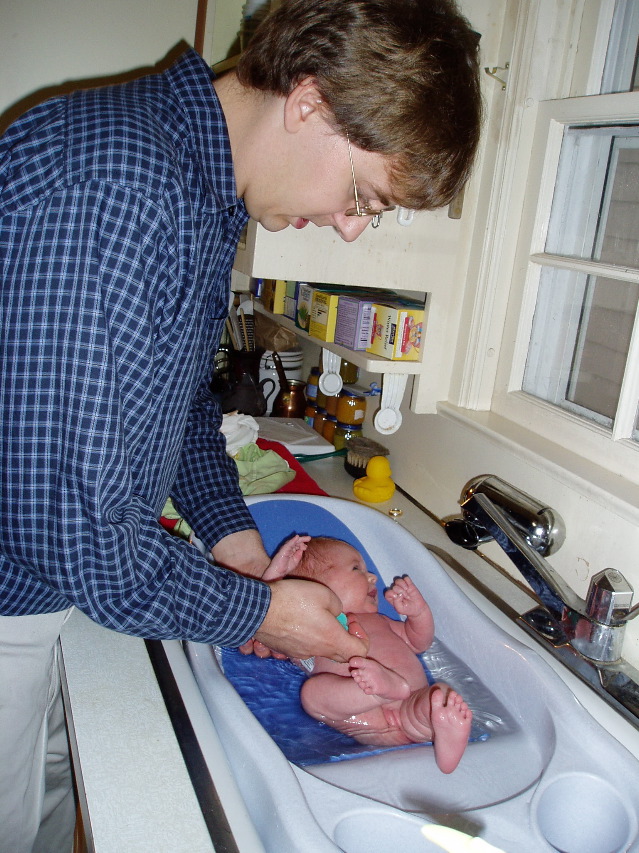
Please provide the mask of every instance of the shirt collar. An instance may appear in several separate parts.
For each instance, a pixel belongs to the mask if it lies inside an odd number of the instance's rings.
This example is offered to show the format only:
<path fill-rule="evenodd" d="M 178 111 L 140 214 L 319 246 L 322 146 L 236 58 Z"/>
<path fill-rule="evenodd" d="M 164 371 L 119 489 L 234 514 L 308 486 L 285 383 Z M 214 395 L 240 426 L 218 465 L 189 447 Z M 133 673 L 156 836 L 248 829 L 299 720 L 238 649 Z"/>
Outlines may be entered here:
<path fill-rule="evenodd" d="M 238 199 L 229 137 L 225 117 L 213 85 L 215 74 L 198 53 L 190 48 L 166 73 L 168 81 L 176 93 L 189 126 L 194 152 L 200 163 L 210 193 L 216 197 L 219 208 L 229 208 L 236 205 L 245 213 L 244 200 Z"/>

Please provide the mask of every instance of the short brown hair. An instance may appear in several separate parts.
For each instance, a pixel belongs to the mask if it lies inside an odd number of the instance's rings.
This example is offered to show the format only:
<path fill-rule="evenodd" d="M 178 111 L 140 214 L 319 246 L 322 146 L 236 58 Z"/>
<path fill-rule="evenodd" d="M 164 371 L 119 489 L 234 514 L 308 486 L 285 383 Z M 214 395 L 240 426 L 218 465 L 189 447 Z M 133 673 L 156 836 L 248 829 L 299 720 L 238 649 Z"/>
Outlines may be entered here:
<path fill-rule="evenodd" d="M 282 4 L 264 20 L 238 62 L 237 75 L 243 85 L 285 96 L 304 78 L 315 77 L 321 97 L 331 111 L 329 119 L 336 130 L 362 149 L 384 155 L 389 159 L 394 202 L 416 210 L 434 209 L 451 202 L 468 178 L 479 140 L 482 113 L 478 61 L 478 38 L 452 0 L 283 0 Z"/>

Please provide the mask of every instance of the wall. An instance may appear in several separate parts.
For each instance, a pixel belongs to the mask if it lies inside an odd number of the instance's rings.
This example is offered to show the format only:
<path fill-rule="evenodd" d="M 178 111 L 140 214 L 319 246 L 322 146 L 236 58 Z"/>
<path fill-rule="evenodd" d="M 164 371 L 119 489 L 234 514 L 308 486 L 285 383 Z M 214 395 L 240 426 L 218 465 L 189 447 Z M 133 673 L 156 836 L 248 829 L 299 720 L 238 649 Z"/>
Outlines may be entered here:
<path fill-rule="evenodd" d="M 0 29 L 0 115 L 0 130 L 5 128 L 12 117 L 21 113 L 32 103 L 43 100 L 45 96 L 75 85 L 72 81 L 99 81 L 108 76 L 156 65 L 182 40 L 192 44 L 194 38 L 197 0 L 62 0 L 5 0 L 2 4 L 2 25 Z"/>

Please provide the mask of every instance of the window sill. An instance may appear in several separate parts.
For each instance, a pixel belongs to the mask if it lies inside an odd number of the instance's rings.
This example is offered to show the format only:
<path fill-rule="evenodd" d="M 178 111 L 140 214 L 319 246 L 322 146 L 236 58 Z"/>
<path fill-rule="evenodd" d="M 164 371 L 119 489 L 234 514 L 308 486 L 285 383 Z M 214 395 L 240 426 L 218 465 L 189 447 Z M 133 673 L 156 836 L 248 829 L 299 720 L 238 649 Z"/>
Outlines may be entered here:
<path fill-rule="evenodd" d="M 502 416 L 489 411 L 475 411 L 458 407 L 446 402 L 438 404 L 438 414 L 482 435 L 482 437 L 514 454 L 525 463 L 561 482 L 586 498 L 600 504 L 620 517 L 634 525 L 639 525 L 639 485 L 575 453 Z"/>

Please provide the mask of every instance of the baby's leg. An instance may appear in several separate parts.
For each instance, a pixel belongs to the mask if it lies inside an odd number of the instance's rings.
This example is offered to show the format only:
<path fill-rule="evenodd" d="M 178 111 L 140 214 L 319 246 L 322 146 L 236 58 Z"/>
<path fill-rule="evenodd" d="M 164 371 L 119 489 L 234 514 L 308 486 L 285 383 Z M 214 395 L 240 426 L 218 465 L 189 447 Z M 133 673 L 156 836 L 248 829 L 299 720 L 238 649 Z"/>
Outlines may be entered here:
<path fill-rule="evenodd" d="M 410 695 L 410 688 L 407 682 L 397 673 L 385 667 L 373 659 L 362 657 L 354 657 L 349 660 L 351 676 L 362 691 L 368 695 L 375 695 L 384 700 L 405 699 Z"/>
<path fill-rule="evenodd" d="M 438 768 L 445 773 L 450 773 L 457 767 L 466 747 L 472 723 L 472 713 L 462 698 L 458 693 L 445 684 L 437 684 L 432 687 L 417 690 L 404 702 L 399 710 L 400 723 L 408 737 L 415 742 L 419 742 L 432 739 Z"/>
<path fill-rule="evenodd" d="M 339 725 L 359 714 L 365 713 L 379 706 L 383 700 L 373 695 L 366 695 L 351 676 L 324 672 L 312 675 L 303 684 L 301 690 L 301 699 L 304 710 L 310 715 L 331 725 Z"/>

